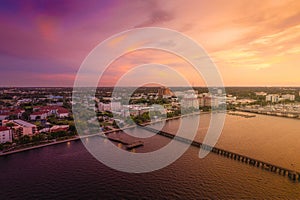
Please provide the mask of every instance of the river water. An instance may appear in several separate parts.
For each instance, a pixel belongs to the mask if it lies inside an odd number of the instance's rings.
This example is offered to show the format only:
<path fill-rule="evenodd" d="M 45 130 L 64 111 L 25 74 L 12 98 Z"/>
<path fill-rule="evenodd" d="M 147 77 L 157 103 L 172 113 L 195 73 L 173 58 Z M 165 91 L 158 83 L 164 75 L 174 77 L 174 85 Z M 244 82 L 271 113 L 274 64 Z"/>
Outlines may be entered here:
<path fill-rule="evenodd" d="M 0 199 L 280 199 L 300 199 L 300 183 L 291 182 L 288 178 L 239 162 L 211 153 L 203 159 L 198 158 L 199 148 L 191 147 L 176 161 L 163 169 L 148 173 L 140 174 L 132 174 L 116 171 L 97 161 L 85 148 L 82 142 L 102 143 L 106 141 L 98 136 L 81 141 L 76 141 L 10 155 L 0 158 L 0 169 L 1 173 L 0 180 Z M 254 118 L 245 118 L 238 116 L 227 115 L 224 128 L 216 146 L 281 166 L 300 171 L 300 128 L 300 120 L 258 115 Z M 169 143 L 170 139 L 158 135 L 144 139 L 145 145 L 136 149 L 137 153 L 147 152 L 156 150 Z M 195 140 L 202 141 L 205 135 L 210 119 L 210 114 L 203 114 L 200 118 L 200 125 Z M 181 121 L 186 120 L 192 123 L 194 117 L 188 117 L 181 119 L 171 120 L 166 123 L 164 130 L 171 132 L 175 132 Z M 146 135 L 147 131 L 136 128 L 131 131 L 137 135 Z"/>

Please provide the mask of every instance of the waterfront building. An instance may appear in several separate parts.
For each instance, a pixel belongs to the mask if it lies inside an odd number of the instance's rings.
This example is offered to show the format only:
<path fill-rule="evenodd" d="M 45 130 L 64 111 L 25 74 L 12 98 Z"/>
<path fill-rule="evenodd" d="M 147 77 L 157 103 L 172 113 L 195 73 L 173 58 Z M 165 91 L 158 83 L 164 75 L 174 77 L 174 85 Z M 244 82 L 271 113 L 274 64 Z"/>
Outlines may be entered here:
<path fill-rule="evenodd" d="M 68 131 L 69 127 L 69 125 L 56 125 L 54 126 L 49 129 L 49 132 L 55 132 L 64 131 Z"/>
<path fill-rule="evenodd" d="M 38 131 L 41 133 L 47 133 L 52 132 L 50 133 L 55 132 L 64 131 L 68 131 L 69 127 L 69 125 L 56 125 L 50 128 L 44 128 Z"/>
<path fill-rule="evenodd" d="M 211 99 L 213 98 L 209 97 L 200 97 L 199 100 L 199 106 L 202 107 L 206 107 L 211 106 Z"/>
<path fill-rule="evenodd" d="M 0 143 L 2 144 L 8 142 L 12 142 L 12 130 L 7 127 L 4 126 L 0 126 Z"/>
<path fill-rule="evenodd" d="M 199 101 L 197 97 L 197 95 L 192 92 L 185 94 L 182 100 L 181 101 L 181 107 L 184 108 L 194 108 L 198 109 L 199 107 Z"/>
<path fill-rule="evenodd" d="M 9 123 L 11 123 L 13 124 L 12 129 L 13 133 L 13 137 L 18 137 L 24 135 L 28 135 L 30 136 L 35 134 L 38 133 L 37 128 L 37 126 L 28 122 L 21 120 L 13 120 L 9 121 L 7 120 L 2 122 L 4 126 L 5 125 Z"/>

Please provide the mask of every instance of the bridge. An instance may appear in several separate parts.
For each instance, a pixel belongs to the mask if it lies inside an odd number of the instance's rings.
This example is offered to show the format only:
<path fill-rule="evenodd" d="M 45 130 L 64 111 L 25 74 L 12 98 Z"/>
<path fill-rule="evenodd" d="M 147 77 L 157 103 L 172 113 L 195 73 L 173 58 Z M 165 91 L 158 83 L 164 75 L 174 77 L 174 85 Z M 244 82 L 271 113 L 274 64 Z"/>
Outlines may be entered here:
<path fill-rule="evenodd" d="M 139 125 L 139 127 L 148 131 L 153 132 L 159 135 L 163 136 L 182 142 L 189 144 L 192 146 L 198 147 L 216 154 L 219 155 L 223 156 L 236 161 L 245 163 L 255 167 L 263 169 L 277 174 L 283 176 L 287 177 L 291 180 L 295 182 L 300 182 L 300 172 L 299 172 L 289 169 L 282 167 L 266 162 L 243 155 L 229 151 L 217 147 L 213 147 L 209 145 L 201 143 L 197 141 L 193 140 L 189 140 L 189 139 L 174 135 L 174 134 L 163 131 L 159 131 L 153 128 L 142 125 Z"/>

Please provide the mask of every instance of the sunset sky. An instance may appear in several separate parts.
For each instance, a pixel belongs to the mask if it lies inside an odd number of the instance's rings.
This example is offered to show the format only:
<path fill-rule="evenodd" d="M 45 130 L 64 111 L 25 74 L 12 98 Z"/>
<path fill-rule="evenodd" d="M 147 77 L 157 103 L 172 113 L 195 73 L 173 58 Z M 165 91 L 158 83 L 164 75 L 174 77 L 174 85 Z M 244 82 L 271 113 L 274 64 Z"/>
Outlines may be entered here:
<path fill-rule="evenodd" d="M 78 69 L 85 58 L 100 42 L 113 35 L 129 29 L 152 26 L 173 29 L 187 35 L 195 40 L 205 49 L 218 68 L 226 86 L 300 86 L 300 1 L 278 0 L 265 1 L 228 0 L 205 0 L 185 1 L 181 0 L 159 1 L 136 0 L 126 1 L 109 0 L 105 1 L 89 0 L 85 1 L 73 0 L 30 1 L 8 0 L 2 0 L 0 6 L 0 44 L 0 86 L 72 86 Z M 138 51 L 120 58 L 111 65 L 104 76 L 100 86 L 113 86 L 120 76 L 133 66 L 149 62 L 153 62 L 171 66 L 185 74 L 194 85 L 199 85 L 203 84 L 186 63 L 175 56 L 164 52 L 148 50 L 146 51 Z M 159 68 L 155 68 L 154 73 L 159 73 Z"/>

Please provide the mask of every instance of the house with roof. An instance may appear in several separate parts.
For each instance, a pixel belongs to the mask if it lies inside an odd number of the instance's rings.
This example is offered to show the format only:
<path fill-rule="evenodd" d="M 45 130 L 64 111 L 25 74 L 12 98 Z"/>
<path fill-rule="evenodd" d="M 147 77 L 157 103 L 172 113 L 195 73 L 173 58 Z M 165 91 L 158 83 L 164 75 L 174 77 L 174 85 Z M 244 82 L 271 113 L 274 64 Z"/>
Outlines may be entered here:
<path fill-rule="evenodd" d="M 62 118 L 69 117 L 69 112 L 66 108 L 60 107 L 58 107 L 56 113 L 57 117 Z"/>
<path fill-rule="evenodd" d="M 47 111 L 35 111 L 37 112 L 32 112 L 34 113 L 30 114 L 30 120 L 34 121 L 37 120 L 42 120 L 47 118 L 49 114 L 49 112 Z"/>
<path fill-rule="evenodd" d="M 68 117 L 69 115 L 69 111 L 65 108 L 58 106 L 37 106 L 33 108 L 33 112 L 34 111 L 30 116 L 30 119 L 33 120 L 37 120 L 46 119 L 48 116 L 53 115 L 54 115 L 60 118 Z"/>
<path fill-rule="evenodd" d="M 15 116 L 17 118 L 21 118 L 22 114 L 26 111 L 21 109 L 16 109 L 2 108 L 4 109 L 0 109 L 0 120 L 10 119 L 8 118 L 11 116 Z"/>

